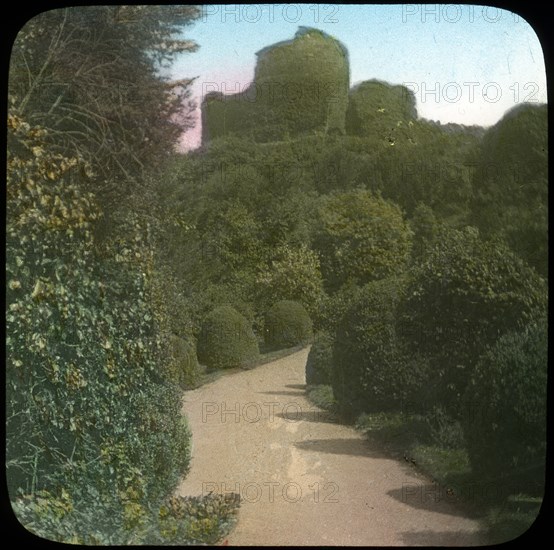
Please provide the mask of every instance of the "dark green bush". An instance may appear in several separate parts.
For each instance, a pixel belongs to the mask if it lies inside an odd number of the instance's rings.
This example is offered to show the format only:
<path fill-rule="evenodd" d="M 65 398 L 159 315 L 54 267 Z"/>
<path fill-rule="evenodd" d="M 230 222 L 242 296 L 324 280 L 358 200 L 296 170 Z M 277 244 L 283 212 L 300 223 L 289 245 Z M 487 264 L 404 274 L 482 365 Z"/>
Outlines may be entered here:
<path fill-rule="evenodd" d="M 200 374 L 200 369 L 196 354 L 196 346 L 192 340 L 179 337 L 175 335 L 171 335 L 167 338 L 168 354 L 169 360 L 164 366 L 167 379 L 172 383 L 183 389 L 190 389 L 195 387 L 198 381 Z"/>
<path fill-rule="evenodd" d="M 482 241 L 476 229 L 468 227 L 461 231 L 444 228 L 432 248 L 413 269 L 407 290 L 398 312 L 398 329 L 402 336 L 403 345 L 408 351 L 417 352 L 429 365 L 431 376 L 426 387 L 433 390 L 429 405 L 443 405 L 454 418 L 460 411 L 459 404 L 472 370 L 487 346 L 493 345 L 501 335 L 521 328 L 542 315 L 546 307 L 547 286 L 540 276 L 500 242 Z"/>
<path fill-rule="evenodd" d="M 546 434 L 547 359 L 548 336 L 547 320 L 543 320 L 520 331 L 507 334 L 500 338 L 495 345 L 486 351 L 478 362 L 464 397 L 466 408 L 462 420 L 468 447 L 472 468 L 485 479 L 501 475 L 512 476 L 524 483 L 521 487 L 541 487 L 544 481 Z"/>
<path fill-rule="evenodd" d="M 409 398 L 413 390 L 419 386 L 422 377 L 419 372 L 410 368 L 410 362 L 403 360 L 396 333 L 396 308 L 403 291 L 404 282 L 396 277 L 367 284 L 363 289 L 358 300 L 344 316 L 338 328 L 333 348 L 332 381 L 333 391 L 338 403 L 339 412 L 344 419 L 352 421 L 362 412 L 394 411 L 400 410 L 403 401 Z"/>
<path fill-rule="evenodd" d="M 331 382 L 332 358 L 332 350 L 333 338 L 327 333 L 319 333 L 311 347 L 306 364 L 306 385 L 329 385 Z"/>
<path fill-rule="evenodd" d="M 197 353 L 199 361 L 210 368 L 229 368 L 243 366 L 247 364 L 259 354 L 257 339 L 248 320 L 230 306 L 222 306 L 213 310 L 206 318 L 202 326 L 197 345 Z"/>
<path fill-rule="evenodd" d="M 353 284 L 362 285 L 371 281 L 399 275 L 405 270 L 410 256 L 411 244 L 411 232 L 398 205 L 364 189 L 360 188 L 353 191 L 338 193 L 321 197 L 314 240 L 314 245 L 320 254 L 322 273 L 326 289 L 330 291 L 336 291 L 345 284 Z"/>
<path fill-rule="evenodd" d="M 314 324 L 317 330 L 334 334 L 340 321 L 348 310 L 357 301 L 361 288 L 353 284 L 343 286 L 338 290 L 331 294 L 325 294 L 318 309 L 314 320 Z"/>
<path fill-rule="evenodd" d="M 267 347 L 271 349 L 278 349 L 295 346 L 296 345 L 309 342 L 313 336 L 311 319 L 305 309 L 300 303 L 288 300 L 283 300 L 273 305 L 271 309 L 266 312 L 264 326 L 264 341 Z"/>

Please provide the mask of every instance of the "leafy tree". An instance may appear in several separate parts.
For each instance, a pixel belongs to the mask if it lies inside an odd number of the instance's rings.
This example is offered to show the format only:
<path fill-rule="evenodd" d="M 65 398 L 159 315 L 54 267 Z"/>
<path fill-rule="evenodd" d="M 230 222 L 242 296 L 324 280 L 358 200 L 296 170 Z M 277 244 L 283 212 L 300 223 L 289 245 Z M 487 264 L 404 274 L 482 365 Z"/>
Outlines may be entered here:
<path fill-rule="evenodd" d="M 260 307 L 274 303 L 280 299 L 299 301 L 310 313 L 316 312 L 323 294 L 323 284 L 317 254 L 305 246 L 294 248 L 284 245 L 276 249 L 270 266 L 262 267 L 257 275 L 256 282 Z"/>
<path fill-rule="evenodd" d="M 20 31 L 12 51 L 8 96 L 7 275 L 9 281 L 7 299 L 7 454 L 10 497 L 28 527 L 46 538 L 75 542 L 126 544 L 138 540 L 159 512 L 159 505 L 188 468 L 190 435 L 181 410 L 181 389 L 170 383 L 160 367 L 165 358 L 164 331 L 183 329 L 188 325 L 173 312 L 158 308 L 157 294 L 171 295 L 170 285 L 158 285 L 155 280 L 160 213 L 144 173 L 164 157 L 187 122 L 176 123 L 170 118 L 184 103 L 190 82 L 170 83 L 159 72 L 175 53 L 195 50 L 194 43 L 173 37 L 176 31 L 201 13 L 195 8 L 132 6 L 53 9 L 34 18 Z"/>
<path fill-rule="evenodd" d="M 345 420 L 352 421 L 362 412 L 399 411 L 403 401 L 412 398 L 415 390 L 425 379 L 425 372 L 418 371 L 408 362 L 403 360 L 397 329 L 397 307 L 403 296 L 405 281 L 399 278 L 390 278 L 371 282 L 364 286 L 358 298 L 339 323 L 333 346 L 331 381 L 339 412 Z"/>
<path fill-rule="evenodd" d="M 215 261 L 220 264 L 220 272 L 225 271 L 229 274 L 229 268 L 232 270 L 248 268 L 254 269 L 261 261 L 263 252 L 261 240 L 261 225 L 255 217 L 241 202 L 233 201 L 219 203 L 218 208 L 207 210 L 199 220 L 197 227 L 202 236 L 202 248 L 207 260 Z"/>
<path fill-rule="evenodd" d="M 275 349 L 279 349 L 307 343 L 313 338 L 312 326 L 312 322 L 306 310 L 300 303 L 289 300 L 281 300 L 273 305 L 265 314 L 264 325 L 264 342 L 270 348 Z"/>
<path fill-rule="evenodd" d="M 512 109 L 494 126 L 488 130 L 484 137 L 473 180 L 472 223 L 480 229 L 484 236 L 498 236 L 504 239 L 517 254 L 538 270 L 543 277 L 547 276 L 548 257 L 547 236 L 548 230 L 547 215 L 548 179 L 547 114 L 547 105 L 526 104 Z"/>
<path fill-rule="evenodd" d="M 109 521 L 113 506 L 120 509 L 120 516 L 129 505 L 144 510 L 145 502 L 155 502 L 167 494 L 188 468 L 189 436 L 185 421 L 180 415 L 180 396 L 177 388 L 165 384 L 157 367 L 160 349 L 148 300 L 148 271 L 137 270 L 137 258 L 122 244 L 115 246 L 109 259 L 96 254 L 92 229 L 100 213 L 93 196 L 82 191 L 71 179 L 87 164 L 81 158 L 54 153 L 48 148 L 47 130 L 29 124 L 19 117 L 11 114 L 8 120 L 9 136 L 8 176 L 7 271 L 7 459 L 10 496 L 15 501 L 20 490 L 31 498 L 61 499 L 68 507 L 64 514 L 70 523 L 101 497 L 105 502 L 95 513 L 99 521 Z M 39 514 L 34 520 L 45 529 Z M 113 517 L 114 525 L 123 518 Z"/>
<path fill-rule="evenodd" d="M 178 122 L 171 118 L 186 106 L 191 79 L 172 83 L 159 72 L 179 53 L 195 51 L 195 42 L 177 37 L 181 28 L 200 16 L 200 10 L 194 6 L 93 6 L 85 8 L 68 8 L 46 11 L 33 18 L 21 29 L 13 46 L 10 66 L 9 101 L 14 113 L 26 119 L 31 124 L 49 128 L 48 141 L 55 151 L 70 155 L 79 154 L 94 165 L 94 171 L 99 174 L 96 186 L 113 186 L 119 176 L 133 176 L 165 157 L 181 132 L 191 121 L 185 117 Z"/>
<path fill-rule="evenodd" d="M 411 234 L 398 206 L 365 190 L 359 190 L 322 197 L 319 213 L 319 226 L 315 239 L 315 246 L 320 254 L 322 271 L 325 282 L 329 289 L 334 290 L 350 280 L 362 285 L 370 281 L 384 278 L 400 272 L 404 269 L 409 258 L 411 243 Z"/>

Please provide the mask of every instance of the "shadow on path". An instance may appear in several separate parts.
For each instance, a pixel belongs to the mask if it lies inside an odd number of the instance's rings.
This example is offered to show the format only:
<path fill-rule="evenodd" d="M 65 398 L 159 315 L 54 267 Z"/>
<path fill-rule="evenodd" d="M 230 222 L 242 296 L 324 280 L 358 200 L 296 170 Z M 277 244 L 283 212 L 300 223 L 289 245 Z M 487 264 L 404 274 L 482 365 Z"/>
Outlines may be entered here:
<path fill-rule="evenodd" d="M 339 454 L 355 456 L 363 456 L 377 458 L 389 458 L 383 451 L 372 448 L 366 440 L 346 438 L 342 439 L 338 439 L 319 439 L 307 440 L 295 443 L 295 445 L 298 449 L 320 453 L 324 453 Z"/>
<path fill-rule="evenodd" d="M 421 509 L 463 517 L 479 518 L 483 516 L 479 506 L 472 507 L 471 499 L 474 498 L 471 486 L 464 487 L 460 486 L 456 487 L 441 484 L 437 482 L 433 483 L 426 481 L 413 481 L 403 483 L 401 488 L 394 489 L 386 493 L 396 500 L 417 509 Z"/>
<path fill-rule="evenodd" d="M 339 424 L 339 423 L 335 416 L 328 411 L 315 409 L 313 410 L 295 410 L 291 405 L 286 412 L 276 413 L 275 416 L 282 418 L 286 421 L 292 423 L 302 421 L 321 423 Z"/>
<path fill-rule="evenodd" d="M 260 393 L 272 395 L 286 395 L 300 397 L 305 395 L 303 391 L 294 391 L 283 390 L 279 391 L 271 391 L 257 392 Z"/>
<path fill-rule="evenodd" d="M 306 384 L 289 384 L 284 386 L 287 388 L 301 390 L 306 390 Z"/>
<path fill-rule="evenodd" d="M 405 531 L 398 534 L 407 546 L 441 546 L 445 547 L 454 546 L 478 546 L 475 540 L 476 536 L 475 532 L 464 531 L 452 532 L 444 532 L 428 530 L 420 531 Z M 479 530 L 478 535 L 484 538 L 484 532 Z"/>

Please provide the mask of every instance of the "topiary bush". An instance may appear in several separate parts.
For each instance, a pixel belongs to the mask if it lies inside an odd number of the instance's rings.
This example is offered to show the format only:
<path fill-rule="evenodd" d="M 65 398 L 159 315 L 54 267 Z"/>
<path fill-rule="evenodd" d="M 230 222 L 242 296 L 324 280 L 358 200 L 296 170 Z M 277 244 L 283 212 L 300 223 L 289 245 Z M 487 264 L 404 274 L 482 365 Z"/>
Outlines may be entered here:
<path fill-rule="evenodd" d="M 462 422 L 472 467 L 475 473 L 484 479 L 500 475 L 509 476 L 521 482 L 526 492 L 543 487 L 544 479 L 546 436 L 547 358 L 548 337 L 547 322 L 545 318 L 521 331 L 506 334 L 482 355 L 476 367 L 464 397 L 467 414 L 463 415 Z"/>
<path fill-rule="evenodd" d="M 472 370 L 483 352 L 504 334 L 520 329 L 541 317 L 546 308 L 547 287 L 544 280 L 501 242 L 483 241 L 475 228 L 467 227 L 463 231 L 444 228 L 428 253 L 413 268 L 405 297 L 398 310 L 398 329 L 406 349 L 417 353 L 428 361 L 430 370 L 433 374 L 426 387 L 434 386 L 434 395 L 430 396 L 429 407 L 442 404 L 454 418 L 460 411 L 459 404 Z"/>
<path fill-rule="evenodd" d="M 339 414 L 347 421 L 352 421 L 363 412 L 371 412 L 399 410 L 402 399 L 408 390 L 416 381 L 411 380 L 411 373 L 402 359 L 397 342 L 395 322 L 396 308 L 402 292 L 403 283 L 400 279 L 392 278 L 370 283 L 363 288 L 359 298 L 353 306 L 347 311 L 338 327 L 333 349 L 332 366 L 332 383 L 333 391 L 338 403 Z"/>
<path fill-rule="evenodd" d="M 331 382 L 332 358 L 332 350 L 333 338 L 327 333 L 319 333 L 309 352 L 306 364 L 306 385 L 329 385 Z"/>
<path fill-rule="evenodd" d="M 312 322 L 306 310 L 300 303 L 289 300 L 282 300 L 273 305 L 271 309 L 266 313 L 264 323 L 264 342 L 269 349 L 281 349 L 309 342 L 313 336 L 312 326 Z"/>
<path fill-rule="evenodd" d="M 197 345 L 197 353 L 199 361 L 210 368 L 228 368 L 244 366 L 257 357 L 259 353 L 257 339 L 248 320 L 233 308 L 229 306 L 222 306 L 215 309 L 206 317 L 202 326 Z"/>

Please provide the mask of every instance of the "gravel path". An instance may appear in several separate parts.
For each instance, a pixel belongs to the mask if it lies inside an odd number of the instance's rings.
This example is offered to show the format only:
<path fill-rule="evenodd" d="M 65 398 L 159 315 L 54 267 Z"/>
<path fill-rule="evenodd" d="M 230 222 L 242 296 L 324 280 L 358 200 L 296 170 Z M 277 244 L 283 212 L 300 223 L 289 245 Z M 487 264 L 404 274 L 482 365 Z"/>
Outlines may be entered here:
<path fill-rule="evenodd" d="M 480 545 L 478 522 L 464 516 L 450 501 L 446 491 L 432 483 L 406 462 L 392 459 L 350 427 L 333 423 L 326 413 L 313 406 L 306 398 L 304 372 L 308 348 L 287 357 L 250 370 L 224 376 L 212 383 L 185 394 L 184 411 L 190 423 L 193 435 L 193 453 L 190 472 L 178 489 L 180 495 L 237 492 L 242 496 L 237 526 L 227 539 L 231 545 Z"/>

